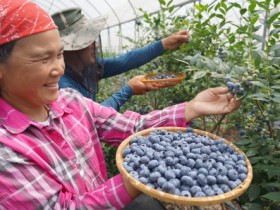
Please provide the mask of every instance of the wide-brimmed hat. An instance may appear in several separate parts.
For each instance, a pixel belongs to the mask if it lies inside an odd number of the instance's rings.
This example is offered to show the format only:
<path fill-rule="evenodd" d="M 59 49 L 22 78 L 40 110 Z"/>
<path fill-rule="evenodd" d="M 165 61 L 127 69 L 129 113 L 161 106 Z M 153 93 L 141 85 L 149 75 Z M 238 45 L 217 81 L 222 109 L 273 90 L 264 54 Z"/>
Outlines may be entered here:
<path fill-rule="evenodd" d="M 106 23 L 108 16 L 104 15 L 94 19 L 87 19 L 82 12 L 80 8 L 73 8 L 65 10 L 56 13 L 52 15 L 53 20 L 58 27 L 63 45 L 65 51 L 71 51 L 80 50 L 85 48 L 92 44 L 98 37 L 101 31 L 104 27 Z"/>

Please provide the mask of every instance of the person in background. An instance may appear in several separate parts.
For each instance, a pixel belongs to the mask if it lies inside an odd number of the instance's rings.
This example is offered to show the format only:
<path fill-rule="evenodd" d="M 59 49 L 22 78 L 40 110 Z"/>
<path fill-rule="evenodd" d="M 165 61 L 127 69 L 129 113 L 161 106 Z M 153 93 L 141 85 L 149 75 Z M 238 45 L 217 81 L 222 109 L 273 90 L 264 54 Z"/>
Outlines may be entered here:
<path fill-rule="evenodd" d="M 152 127 L 173 126 L 186 127 L 192 119 L 205 115 L 212 115 L 230 113 L 237 109 L 241 104 L 229 92 L 227 87 L 210 88 L 201 92 L 191 101 L 168 107 L 162 110 L 155 110 L 145 115 L 130 111 L 126 111 L 122 114 L 113 109 L 101 105 L 83 96 L 77 91 L 73 89 L 59 89 L 58 82 L 64 73 L 63 46 L 56 26 L 49 15 L 35 3 L 25 0 L 0 0 L 0 133 L 0 209 L 74 209 L 122 209 L 142 193 L 136 189 L 120 174 L 108 179 L 106 165 L 102 149 L 101 140 L 110 144 L 117 146 L 126 138 L 136 132 Z M 141 203 L 138 207 L 143 207 Z"/>
<path fill-rule="evenodd" d="M 103 58 L 102 51 L 100 33 L 106 24 L 107 16 L 99 16 L 98 18 L 90 20 L 83 15 L 80 8 L 73 8 L 60 11 L 51 16 L 58 27 L 64 48 L 64 58 L 66 65 L 65 73 L 59 81 L 60 88 L 73 88 L 82 93 L 84 96 L 96 101 L 96 94 L 98 90 L 98 81 L 103 78 L 111 77 L 123 73 L 141 66 L 161 55 L 167 50 L 172 50 L 177 48 L 182 44 L 188 42 L 189 36 L 188 31 L 183 30 L 173 34 L 161 40 L 155 42 L 145 47 L 133 50 L 127 53 L 118 56 L 107 58 Z M 134 95 L 140 95 L 152 90 L 157 90 L 160 88 L 155 86 L 141 82 L 143 75 L 139 75 L 129 80 L 119 91 L 115 93 L 109 98 L 101 103 L 104 106 L 112 107 L 118 111 L 122 105 Z"/>

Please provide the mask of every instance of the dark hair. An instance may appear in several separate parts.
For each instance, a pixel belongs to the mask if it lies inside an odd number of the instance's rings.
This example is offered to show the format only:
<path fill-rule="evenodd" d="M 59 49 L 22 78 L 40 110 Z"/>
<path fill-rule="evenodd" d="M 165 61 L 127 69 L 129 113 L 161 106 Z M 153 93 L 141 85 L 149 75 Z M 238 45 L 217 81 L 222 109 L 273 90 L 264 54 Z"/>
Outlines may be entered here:
<path fill-rule="evenodd" d="M 10 42 L 0 45 L 0 63 L 2 63 L 6 62 L 11 54 L 12 51 L 15 45 L 16 41 L 11 41 L 13 42 Z"/>

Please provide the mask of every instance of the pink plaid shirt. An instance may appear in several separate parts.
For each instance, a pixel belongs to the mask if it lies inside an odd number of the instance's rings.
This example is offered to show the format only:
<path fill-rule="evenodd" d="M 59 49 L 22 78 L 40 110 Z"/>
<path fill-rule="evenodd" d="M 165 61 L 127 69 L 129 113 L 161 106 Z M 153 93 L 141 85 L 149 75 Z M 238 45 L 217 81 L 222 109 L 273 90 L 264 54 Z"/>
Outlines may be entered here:
<path fill-rule="evenodd" d="M 114 109 L 102 106 L 89 99 L 85 98 L 75 91 L 70 89 L 61 89 L 58 100 L 49 105 L 50 111 L 50 126 L 45 126 L 31 120 L 24 114 L 16 110 L 2 99 L 0 101 L 0 209 L 16 210 L 21 209 L 103 209 L 121 209 L 129 203 L 131 199 L 124 186 L 121 175 L 108 179 L 105 160 L 100 139 L 117 146 L 126 138 L 136 132 L 150 127 L 169 126 L 175 126 L 186 127 L 186 122 L 184 118 L 184 103 L 167 108 L 161 111 L 155 111 L 143 116 L 135 112 L 127 111 L 123 114 L 118 113 Z"/>

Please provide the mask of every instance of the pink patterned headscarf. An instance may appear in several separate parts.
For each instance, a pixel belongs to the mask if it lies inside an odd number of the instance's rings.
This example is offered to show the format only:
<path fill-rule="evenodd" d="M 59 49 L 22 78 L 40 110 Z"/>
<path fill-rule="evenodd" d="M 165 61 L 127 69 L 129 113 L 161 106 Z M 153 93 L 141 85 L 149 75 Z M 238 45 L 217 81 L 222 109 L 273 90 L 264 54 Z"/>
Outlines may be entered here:
<path fill-rule="evenodd" d="M 44 10 L 34 3 L 30 2 L 26 0 L 0 0 L 0 45 L 22 38 L 30 35 L 38 33 L 57 28 L 52 19 Z"/>

